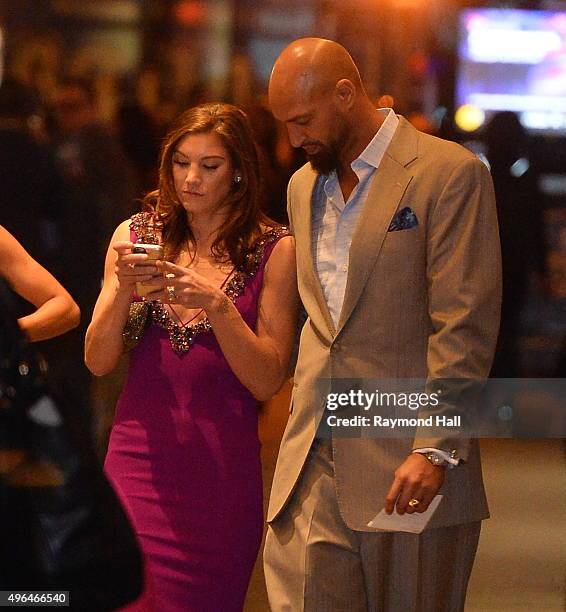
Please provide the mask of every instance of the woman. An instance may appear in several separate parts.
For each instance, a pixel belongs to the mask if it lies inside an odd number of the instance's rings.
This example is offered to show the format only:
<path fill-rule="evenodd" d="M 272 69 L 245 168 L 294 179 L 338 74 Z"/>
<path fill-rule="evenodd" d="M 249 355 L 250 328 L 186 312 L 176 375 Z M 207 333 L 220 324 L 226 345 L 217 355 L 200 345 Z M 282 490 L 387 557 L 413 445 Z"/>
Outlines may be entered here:
<path fill-rule="evenodd" d="M 62 334 L 78 325 L 80 316 L 79 308 L 68 293 L 51 274 L 29 255 L 23 247 L 7 230 L 0 226 L 0 277 L 4 278 L 15 292 L 21 297 L 35 306 L 36 310 L 32 313 L 17 320 L 20 327 L 31 342 L 45 340 Z"/>
<path fill-rule="evenodd" d="M 262 535 L 262 492 L 257 425 L 257 403 L 274 395 L 285 379 L 293 343 L 298 306 L 293 239 L 284 228 L 274 226 L 259 210 L 260 186 L 257 155 L 247 118 L 241 110 L 231 105 L 212 104 L 195 107 L 182 115 L 163 146 L 158 190 L 146 197 L 151 212 L 136 215 L 117 228 L 107 255 L 104 286 L 96 306 L 86 340 L 86 362 L 93 374 L 102 375 L 112 370 L 124 349 L 123 331 L 126 326 L 126 340 L 142 338 L 131 352 L 128 379 L 118 404 L 105 467 L 128 508 L 147 557 L 156 611 L 241 610 Z M 165 261 L 148 262 L 148 255 L 133 253 L 135 242 L 163 244 Z M 150 291 L 145 307 L 132 299 L 138 282 Z M 138 324 L 147 313 L 150 321 L 143 334 Z"/>

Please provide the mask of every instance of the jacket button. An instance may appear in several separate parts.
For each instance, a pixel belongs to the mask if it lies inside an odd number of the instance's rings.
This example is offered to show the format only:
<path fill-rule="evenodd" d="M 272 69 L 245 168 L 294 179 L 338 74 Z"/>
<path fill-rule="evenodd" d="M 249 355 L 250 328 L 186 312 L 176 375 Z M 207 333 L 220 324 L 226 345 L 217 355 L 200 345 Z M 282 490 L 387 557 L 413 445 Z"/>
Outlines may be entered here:
<path fill-rule="evenodd" d="M 341 345 L 337 342 L 333 344 L 332 347 L 333 352 L 339 352 L 341 349 Z"/>

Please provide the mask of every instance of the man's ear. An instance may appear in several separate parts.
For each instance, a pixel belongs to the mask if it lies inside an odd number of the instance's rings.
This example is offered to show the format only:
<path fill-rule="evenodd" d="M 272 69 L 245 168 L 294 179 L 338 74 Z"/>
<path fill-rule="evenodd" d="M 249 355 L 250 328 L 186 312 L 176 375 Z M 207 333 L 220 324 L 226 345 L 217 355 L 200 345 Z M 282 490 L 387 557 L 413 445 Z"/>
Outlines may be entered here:
<path fill-rule="evenodd" d="M 352 109 L 356 95 L 356 90 L 354 84 L 348 79 L 341 79 L 336 83 L 335 90 L 335 95 L 338 105 L 343 109 Z"/>

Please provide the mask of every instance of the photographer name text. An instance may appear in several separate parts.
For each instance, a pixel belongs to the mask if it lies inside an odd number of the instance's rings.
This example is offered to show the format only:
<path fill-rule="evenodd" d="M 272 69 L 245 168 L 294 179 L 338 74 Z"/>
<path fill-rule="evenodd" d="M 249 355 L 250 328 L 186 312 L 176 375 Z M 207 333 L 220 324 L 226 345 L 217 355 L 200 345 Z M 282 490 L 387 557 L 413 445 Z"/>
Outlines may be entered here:
<path fill-rule="evenodd" d="M 357 415 L 352 417 L 340 417 L 334 414 L 329 414 L 326 419 L 327 425 L 331 427 L 379 427 L 391 429 L 407 427 L 461 427 L 461 416 L 457 415 L 452 417 L 441 415 L 430 416 L 421 418 L 417 417 L 413 418 L 388 418 L 378 415 L 374 415 L 373 417 Z"/>

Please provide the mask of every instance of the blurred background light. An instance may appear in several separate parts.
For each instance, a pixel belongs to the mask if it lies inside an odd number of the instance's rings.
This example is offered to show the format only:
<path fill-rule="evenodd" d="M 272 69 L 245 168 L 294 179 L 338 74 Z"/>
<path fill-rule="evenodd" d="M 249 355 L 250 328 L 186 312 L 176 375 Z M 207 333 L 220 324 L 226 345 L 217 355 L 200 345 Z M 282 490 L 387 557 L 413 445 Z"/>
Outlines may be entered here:
<path fill-rule="evenodd" d="M 202 2 L 198 0 L 184 0 L 177 3 L 174 8 L 174 13 L 176 21 L 181 25 L 185 27 L 193 27 L 202 23 L 205 18 L 207 10 L 207 6 Z"/>
<path fill-rule="evenodd" d="M 377 105 L 381 108 L 393 108 L 395 103 L 395 101 L 394 97 L 388 94 L 384 94 L 378 98 Z"/>
<path fill-rule="evenodd" d="M 485 123 L 485 114 L 483 110 L 475 106 L 467 104 L 458 108 L 455 114 L 455 121 L 457 126 L 462 130 L 466 132 L 473 132 L 480 128 Z"/>

